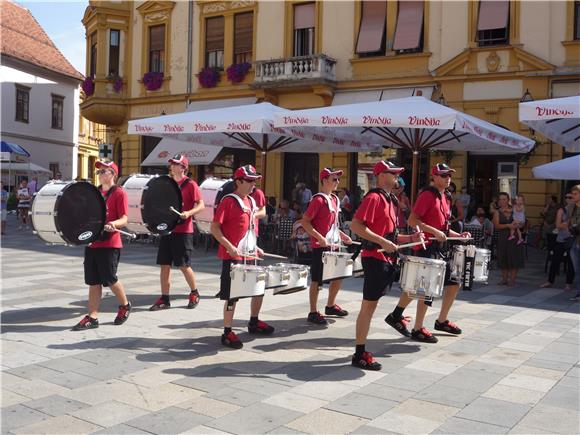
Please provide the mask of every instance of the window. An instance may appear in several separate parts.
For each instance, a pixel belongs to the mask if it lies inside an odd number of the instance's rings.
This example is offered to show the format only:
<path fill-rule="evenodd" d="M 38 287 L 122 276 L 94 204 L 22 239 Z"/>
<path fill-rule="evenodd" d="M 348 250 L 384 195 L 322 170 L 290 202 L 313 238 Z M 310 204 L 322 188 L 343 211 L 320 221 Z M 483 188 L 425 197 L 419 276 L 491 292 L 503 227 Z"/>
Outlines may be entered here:
<path fill-rule="evenodd" d="M 16 85 L 16 109 L 15 120 L 20 122 L 29 123 L 29 100 L 30 88 L 18 85 Z"/>
<path fill-rule="evenodd" d="M 574 39 L 576 40 L 580 40 L 580 1 L 575 1 L 574 4 Z"/>
<path fill-rule="evenodd" d="M 423 24 L 424 1 L 398 1 L 398 8 L 397 22 L 393 44 L 393 50 L 399 53 L 408 53 L 421 52 L 423 49 Z"/>
<path fill-rule="evenodd" d="M 54 179 L 59 179 L 61 178 L 61 174 L 59 168 L 59 163 L 57 162 L 51 162 L 53 163 L 49 163 L 49 170 L 51 171 L 53 180 Z"/>
<path fill-rule="evenodd" d="M 96 74 L 97 62 L 97 33 L 93 32 L 90 36 L 90 48 L 89 71 L 89 76 L 94 78 Z"/>
<path fill-rule="evenodd" d="M 153 26 L 149 27 L 149 72 L 157 72 L 164 73 L 165 43 L 165 25 Z"/>
<path fill-rule="evenodd" d="M 238 64 L 246 62 L 251 63 L 253 55 L 253 12 L 236 14 L 234 18 L 234 63 Z"/>
<path fill-rule="evenodd" d="M 114 77 L 119 77 L 119 67 L 120 45 L 120 30 L 111 29 L 109 36 L 109 64 L 108 75 Z"/>
<path fill-rule="evenodd" d="M 293 57 L 313 55 L 315 50 L 315 3 L 307 3 L 305 4 L 299 4 L 294 6 L 294 34 Z"/>
<path fill-rule="evenodd" d="M 356 53 L 362 56 L 376 56 L 385 54 L 386 36 L 386 23 L 387 1 L 363 1 L 361 4 L 361 18 L 359 31 L 356 48 Z"/>
<path fill-rule="evenodd" d="M 63 107 L 64 97 L 57 95 L 52 95 L 52 119 L 51 128 L 56 129 L 63 129 Z"/>
<path fill-rule="evenodd" d="M 477 26 L 477 38 L 478 46 L 483 46 L 504 45 L 509 43 L 509 0 L 480 0 L 479 5 L 478 21 Z"/>
<path fill-rule="evenodd" d="M 205 52 L 206 50 L 205 60 L 205 67 L 224 69 L 224 17 L 222 16 L 208 18 L 206 19 Z"/>

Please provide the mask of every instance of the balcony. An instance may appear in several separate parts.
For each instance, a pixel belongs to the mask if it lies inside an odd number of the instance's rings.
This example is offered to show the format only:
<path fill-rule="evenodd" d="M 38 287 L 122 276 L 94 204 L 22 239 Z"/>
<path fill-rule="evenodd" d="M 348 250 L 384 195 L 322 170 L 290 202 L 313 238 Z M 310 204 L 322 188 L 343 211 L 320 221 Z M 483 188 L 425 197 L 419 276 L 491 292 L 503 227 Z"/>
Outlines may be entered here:
<path fill-rule="evenodd" d="M 321 84 L 331 82 L 335 82 L 336 78 L 335 73 L 336 60 L 329 57 L 323 54 L 304 56 L 282 59 L 255 61 L 255 75 L 253 87 L 259 88 L 268 87 L 272 85 L 301 85 L 305 80 L 309 84 Z"/>
<path fill-rule="evenodd" d="M 93 94 L 84 98 L 80 105 L 81 115 L 90 121 L 110 126 L 115 126 L 120 125 L 124 122 L 127 112 L 127 107 L 125 101 L 127 94 L 126 85 L 125 81 L 118 91 L 114 89 L 112 80 L 106 79 L 95 79 L 95 90 Z"/>

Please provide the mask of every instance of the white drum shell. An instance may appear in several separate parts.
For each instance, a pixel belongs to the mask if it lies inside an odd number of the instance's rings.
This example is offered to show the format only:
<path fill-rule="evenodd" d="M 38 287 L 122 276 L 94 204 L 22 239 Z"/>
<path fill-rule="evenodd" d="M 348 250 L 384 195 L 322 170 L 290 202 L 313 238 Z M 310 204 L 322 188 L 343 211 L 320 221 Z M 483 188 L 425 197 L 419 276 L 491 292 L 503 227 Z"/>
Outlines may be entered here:
<path fill-rule="evenodd" d="M 123 184 L 122 186 L 127 195 L 128 201 L 128 222 L 126 226 L 127 231 L 139 234 L 151 234 L 143 220 L 142 212 L 143 206 L 143 194 L 147 187 L 147 185 L 154 177 L 153 175 L 139 174 L 133 174 Z"/>
<path fill-rule="evenodd" d="M 401 290 L 413 296 L 421 298 L 428 297 L 441 297 L 443 293 L 446 267 L 446 263 L 442 260 L 410 256 L 406 256 L 402 261 L 402 267 L 400 281 Z"/>
<path fill-rule="evenodd" d="M 478 248 L 475 253 L 475 260 L 473 282 L 483 282 L 487 283 L 489 276 L 489 265 L 491 261 L 491 252 L 490 250 Z"/>
<path fill-rule="evenodd" d="M 289 273 L 290 277 L 288 284 L 282 287 L 274 289 L 273 293 L 274 295 L 281 294 L 286 294 L 293 293 L 299 291 L 305 290 L 307 288 L 309 272 L 309 267 L 304 265 L 288 264 L 283 264 L 287 269 Z"/>
<path fill-rule="evenodd" d="M 285 265 L 279 264 L 281 265 L 272 265 L 264 267 L 267 276 L 265 289 L 283 287 L 289 283 L 290 279 L 290 273 L 288 269 Z"/>
<path fill-rule="evenodd" d="M 327 251 L 322 254 L 323 272 L 323 281 L 336 280 L 351 277 L 353 273 L 353 262 L 351 253 L 344 253 L 331 251 Z"/>
<path fill-rule="evenodd" d="M 210 177 L 203 181 L 199 187 L 204 202 L 205 208 L 195 215 L 195 219 L 197 227 L 201 233 L 207 234 L 211 233 L 210 229 L 214 214 L 215 208 L 215 200 L 218 192 L 221 187 L 230 180 L 228 179 L 221 179 Z"/>
<path fill-rule="evenodd" d="M 34 229 L 39 237 L 47 243 L 62 244 L 67 244 L 57 231 L 55 219 L 56 214 L 55 209 L 57 198 L 62 192 L 69 182 L 53 182 L 43 186 L 41 190 L 36 194 L 32 203 L 31 214 Z"/>
<path fill-rule="evenodd" d="M 265 294 L 266 274 L 264 268 L 260 266 L 239 264 L 233 264 L 231 267 L 230 278 L 231 276 L 230 299 L 244 298 L 246 297 L 261 296 Z"/>

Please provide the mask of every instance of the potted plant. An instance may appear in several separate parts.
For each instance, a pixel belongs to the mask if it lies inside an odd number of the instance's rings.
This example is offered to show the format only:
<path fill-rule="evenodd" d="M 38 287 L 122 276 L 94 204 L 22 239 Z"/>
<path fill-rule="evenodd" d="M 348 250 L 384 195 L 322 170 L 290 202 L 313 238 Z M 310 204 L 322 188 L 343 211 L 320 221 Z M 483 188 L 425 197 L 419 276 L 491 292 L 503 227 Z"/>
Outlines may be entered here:
<path fill-rule="evenodd" d="M 160 89 L 163 83 L 164 76 L 163 72 L 148 72 L 144 74 L 142 81 L 145 87 L 149 91 L 154 91 Z"/>
<path fill-rule="evenodd" d="M 227 69 L 227 74 L 228 80 L 234 84 L 242 82 L 250 69 L 251 69 L 251 64 L 247 62 L 242 62 L 244 63 L 234 64 L 230 65 Z"/>
<path fill-rule="evenodd" d="M 200 86 L 207 88 L 212 88 L 216 86 L 220 80 L 220 72 L 218 68 L 210 67 L 206 67 L 201 69 L 197 75 Z"/>
<path fill-rule="evenodd" d="M 123 80 L 121 77 L 117 76 L 113 78 L 113 90 L 117 93 L 119 93 L 121 90 L 123 86 Z"/>
<path fill-rule="evenodd" d="M 81 87 L 83 91 L 87 97 L 93 95 L 95 90 L 95 85 L 93 77 L 87 76 L 84 80 L 81 85 Z"/>

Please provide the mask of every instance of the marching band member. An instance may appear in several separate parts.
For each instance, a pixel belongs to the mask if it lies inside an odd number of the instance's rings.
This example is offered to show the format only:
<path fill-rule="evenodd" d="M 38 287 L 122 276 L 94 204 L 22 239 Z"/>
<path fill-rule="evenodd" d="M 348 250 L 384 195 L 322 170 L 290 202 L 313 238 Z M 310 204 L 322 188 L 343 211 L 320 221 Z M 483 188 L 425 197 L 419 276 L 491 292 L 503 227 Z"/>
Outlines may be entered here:
<path fill-rule="evenodd" d="M 180 268 L 190 289 L 187 308 L 192 309 L 198 305 L 200 298 L 196 285 L 194 272 L 191 267 L 191 260 L 193 249 L 193 225 L 192 218 L 195 214 L 204 209 L 204 203 L 198 185 L 186 175 L 189 167 L 188 159 L 184 155 L 178 154 L 169 160 L 169 174 L 179 186 L 182 194 L 182 209 L 181 216 L 182 222 L 178 224 L 170 234 L 161 236 L 156 262 L 160 267 L 160 274 L 161 296 L 149 309 L 151 312 L 170 308 L 170 283 L 171 265 Z"/>
<path fill-rule="evenodd" d="M 255 240 L 255 237 L 248 237 L 253 232 L 254 220 L 254 213 L 257 207 L 254 200 L 249 196 L 255 187 L 256 181 L 261 178 L 253 166 L 247 165 L 237 169 L 234 174 L 236 188 L 233 194 L 227 195 L 221 200 L 215 212 L 211 228 L 211 233 L 220 244 L 218 251 L 218 256 L 222 261 L 222 266 L 220 290 L 220 299 L 225 301 L 223 313 L 224 323 L 224 331 L 221 338 L 222 345 L 236 349 L 242 348 L 243 344 L 237 334 L 232 331 L 232 323 L 237 300 L 230 299 L 231 279 L 230 273 L 231 265 L 243 261 L 248 254 L 259 255 L 263 253 L 253 242 L 253 246 L 238 246 L 242 240 Z M 248 333 L 269 335 L 274 332 L 274 328 L 266 323 L 258 319 L 263 300 L 263 296 L 252 297 L 250 319 L 248 325 Z"/>
<path fill-rule="evenodd" d="M 96 161 L 95 165 L 100 185 L 99 190 L 105 199 L 106 205 L 106 222 L 101 240 L 97 240 L 85 248 L 84 261 L 84 272 L 85 282 L 89 287 L 88 314 L 78 323 L 72 329 L 76 331 L 97 328 L 99 328 L 98 313 L 102 296 L 102 286 L 110 287 L 120 303 L 114 325 L 121 325 L 128 319 L 132 306 L 127 299 L 123 285 L 117 278 L 117 269 L 120 257 L 120 251 L 123 246 L 120 234 L 114 230 L 127 225 L 128 205 L 127 193 L 120 187 L 116 186 L 115 181 L 118 174 L 118 166 L 113 162 Z"/>
<path fill-rule="evenodd" d="M 422 233 L 416 233 L 412 235 L 398 235 L 397 229 L 398 213 L 398 200 L 392 191 L 396 186 L 399 174 L 405 170 L 389 161 L 379 161 L 374 167 L 373 171 L 376 177 L 377 188 L 371 190 L 365 196 L 351 223 L 351 230 L 363 239 L 361 256 L 364 273 L 363 296 L 361 307 L 356 324 L 356 342 L 355 353 L 352 358 L 352 365 L 366 370 L 381 370 L 381 364 L 374 359 L 372 354 L 366 351 L 365 346 L 372 318 L 380 298 L 387 292 L 395 278 L 395 258 L 391 255 L 397 251 L 397 243 L 402 243 L 422 240 Z M 387 253 L 378 252 L 381 248 Z"/>
<path fill-rule="evenodd" d="M 327 321 L 317 309 L 318 294 L 322 283 L 323 269 L 322 256 L 324 251 L 330 250 L 330 246 L 339 244 L 341 240 L 348 245 L 352 243 L 351 238 L 340 230 L 338 215 L 340 211 L 340 200 L 333 193 L 338 187 L 343 171 L 325 167 L 320 173 L 321 188 L 319 193 L 315 194 L 310 202 L 304 215 L 300 222 L 310 236 L 313 250 L 311 268 L 311 283 L 309 291 L 310 311 L 306 321 L 319 325 L 328 325 Z M 325 314 L 341 317 L 348 316 L 348 312 L 335 303 L 338 292 L 341 286 L 342 280 L 333 280 L 329 286 L 328 300 L 325 309 Z"/>
<path fill-rule="evenodd" d="M 420 247 L 415 247 L 415 255 L 428 258 L 447 259 L 447 251 L 443 244 L 450 237 L 462 237 L 469 238 L 470 234 L 466 232 L 459 234 L 449 228 L 451 216 L 452 198 L 448 190 L 454 170 L 444 163 L 438 163 L 432 169 L 432 185 L 426 189 L 418 196 L 409 219 L 409 225 L 413 227 L 418 226 L 420 230 L 425 232 L 427 238 L 434 237 L 437 241 L 426 241 L 427 249 L 422 251 Z M 407 322 L 403 316 L 403 312 L 412 300 L 407 294 L 402 293 L 398 304 L 392 313 L 385 318 L 385 322 L 403 335 L 417 341 L 432 343 L 437 343 L 437 339 L 423 324 L 427 309 L 431 302 L 418 303 L 415 324 L 411 333 L 407 327 Z M 434 325 L 434 329 L 457 335 L 461 334 L 461 329 L 447 318 L 460 286 L 460 278 L 452 277 L 450 260 L 448 258 L 444 284 L 444 292 L 441 310 L 439 316 Z"/>

